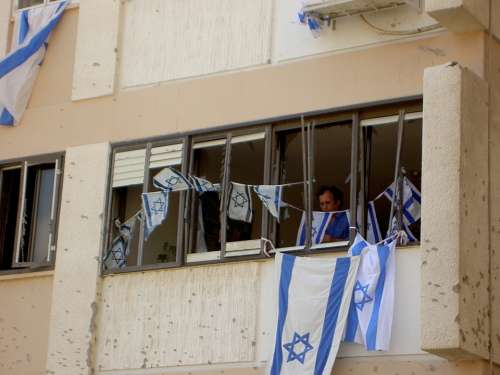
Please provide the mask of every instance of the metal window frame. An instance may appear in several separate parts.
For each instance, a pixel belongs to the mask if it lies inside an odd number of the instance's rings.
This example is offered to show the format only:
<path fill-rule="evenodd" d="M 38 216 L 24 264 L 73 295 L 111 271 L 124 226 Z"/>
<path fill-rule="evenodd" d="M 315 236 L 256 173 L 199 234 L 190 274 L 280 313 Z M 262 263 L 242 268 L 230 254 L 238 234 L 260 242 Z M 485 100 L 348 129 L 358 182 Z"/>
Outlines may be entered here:
<path fill-rule="evenodd" d="M 62 178 L 65 152 L 59 152 L 57 153 L 43 154 L 4 160 L 0 162 L 0 170 L 6 170 L 16 168 L 21 168 L 21 182 L 18 205 L 19 210 L 16 225 L 16 230 L 11 269 L 5 270 L 0 270 L 0 275 L 5 274 L 22 273 L 38 271 L 43 271 L 53 269 L 55 262 L 55 250 L 57 242 L 62 183 Z M 40 263 L 36 263 L 32 261 L 23 262 L 19 262 L 20 250 L 20 238 L 22 227 L 20 223 L 20 218 L 24 211 L 22 208 L 26 189 L 26 185 L 27 171 L 29 167 L 48 163 L 54 163 L 55 172 L 54 177 L 52 202 L 51 211 L 51 218 L 49 226 L 50 230 L 46 262 Z"/>
<path fill-rule="evenodd" d="M 422 108 L 422 95 L 380 101 L 366 104 L 359 104 L 329 109 L 289 115 L 268 119 L 227 125 L 164 136 L 150 137 L 137 140 L 112 143 L 111 164 L 114 159 L 113 155 L 118 148 L 122 152 L 125 147 L 140 148 L 149 142 L 174 140 L 182 138 L 186 140 L 183 150 L 183 173 L 192 172 L 193 154 L 192 145 L 196 142 L 219 139 L 223 136 L 246 133 L 265 131 L 266 152 L 265 161 L 265 181 L 272 183 L 279 183 L 280 175 L 279 167 L 280 160 L 277 144 L 279 132 L 300 128 L 300 119 L 302 115 L 305 121 L 315 120 L 317 126 L 344 122 L 352 118 L 351 176 L 355 176 L 350 188 L 351 194 L 350 204 L 351 216 L 357 212 L 358 169 L 360 165 L 364 168 L 360 175 L 360 195 L 366 194 L 367 190 L 366 173 L 366 167 L 360 158 L 360 154 L 369 155 L 369 151 L 364 148 L 366 140 L 364 130 L 367 120 L 385 117 L 391 117 L 401 107 L 411 109 L 407 112 L 416 112 L 412 108 Z M 184 211 L 182 215 L 182 259 L 174 265 L 167 267 L 161 264 L 142 266 L 132 266 L 120 269 L 102 271 L 103 274 L 111 274 L 143 271 L 149 269 L 158 269 L 178 267 L 187 265 L 191 266 L 226 263 L 247 260 L 258 260 L 264 258 L 263 254 L 234 256 L 228 257 L 220 256 L 219 259 L 187 262 L 186 259 L 189 243 L 189 219 L 188 207 L 191 207 L 189 194 L 186 192 L 184 199 Z M 281 252 L 292 252 L 297 255 L 315 253 L 331 253 L 346 252 L 353 238 L 352 233 L 349 243 L 332 243 L 327 246 L 315 247 L 308 249 L 303 247 L 281 248 Z M 276 232 L 275 221 L 270 221 L 267 211 L 263 217 L 263 230 L 275 240 Z M 371 111 L 381 111 L 382 115 L 373 115 Z M 109 208 L 107 208 L 108 217 L 105 223 L 109 223 Z M 111 200 L 109 195 L 107 202 L 108 207 Z M 106 236 L 109 236 L 109 230 L 106 230 Z"/>

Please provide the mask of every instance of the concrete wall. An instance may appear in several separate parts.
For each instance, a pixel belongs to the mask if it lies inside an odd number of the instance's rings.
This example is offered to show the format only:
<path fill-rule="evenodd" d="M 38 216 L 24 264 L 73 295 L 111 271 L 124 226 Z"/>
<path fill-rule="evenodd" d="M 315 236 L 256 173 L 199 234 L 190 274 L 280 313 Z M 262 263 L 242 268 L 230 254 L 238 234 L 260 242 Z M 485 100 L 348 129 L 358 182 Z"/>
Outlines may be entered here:
<path fill-rule="evenodd" d="M 45 374 L 45 365 L 47 357 L 48 334 L 50 321 L 49 317 L 51 301 L 53 278 L 51 271 L 27 275 L 20 275 L 0 276 L 0 375 L 40 375 Z"/>
<path fill-rule="evenodd" d="M 472 354 L 489 359 L 489 297 L 488 262 L 489 256 L 488 219 L 488 90 L 486 82 L 455 63 L 451 63 L 426 70 L 424 78 L 424 101 L 422 179 L 422 193 L 424 197 L 422 208 L 422 321 L 422 349 L 453 358 L 463 358 Z"/>

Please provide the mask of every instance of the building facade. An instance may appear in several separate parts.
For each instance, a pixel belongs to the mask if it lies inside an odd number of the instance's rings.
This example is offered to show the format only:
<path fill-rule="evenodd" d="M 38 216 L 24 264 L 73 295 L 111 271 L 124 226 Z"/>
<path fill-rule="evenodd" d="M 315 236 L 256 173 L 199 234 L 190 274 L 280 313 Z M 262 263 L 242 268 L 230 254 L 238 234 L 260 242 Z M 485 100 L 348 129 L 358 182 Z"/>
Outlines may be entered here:
<path fill-rule="evenodd" d="M 377 197 L 394 179 L 396 159 L 423 195 L 421 223 L 411 228 L 417 239 L 397 249 L 396 303 L 391 348 L 388 352 L 367 352 L 361 346 L 342 344 L 333 372 L 337 374 L 500 374 L 500 172 L 495 161 L 500 160 L 500 2 L 496 0 L 426 0 L 422 4 L 393 2 L 390 8 L 326 20 L 317 38 L 296 18 L 302 3 L 294 0 L 73 0 L 53 33 L 26 112 L 17 126 L 0 128 L 0 375 L 57 374 L 263 374 L 270 354 L 274 314 L 274 262 L 264 254 L 263 237 L 283 251 L 317 257 L 346 255 L 348 240 L 304 248 L 295 246 L 301 211 L 291 209 L 287 221 L 275 222 L 255 197 L 251 225 L 240 225 L 228 219 L 226 196 L 200 196 L 186 192 L 171 193 L 167 222 L 146 240 L 143 222 L 135 227 L 124 267 L 111 269 L 104 265 L 119 222 L 124 222 L 140 210 L 140 193 L 155 191 L 151 178 L 165 166 L 227 186 L 232 181 L 248 184 L 294 184 L 283 194 L 292 207 L 318 209 L 315 197 L 304 194 L 304 178 L 314 182 L 314 189 L 333 184 L 343 192 L 343 206 L 365 226 L 367 202 L 375 202 L 383 231 L 389 226 L 388 205 Z M 25 8 L 50 6 L 51 1 L 3 0 L 0 5 L 0 57 L 9 52 L 18 14 Z M 309 154 L 305 153 L 304 125 L 314 128 Z"/>

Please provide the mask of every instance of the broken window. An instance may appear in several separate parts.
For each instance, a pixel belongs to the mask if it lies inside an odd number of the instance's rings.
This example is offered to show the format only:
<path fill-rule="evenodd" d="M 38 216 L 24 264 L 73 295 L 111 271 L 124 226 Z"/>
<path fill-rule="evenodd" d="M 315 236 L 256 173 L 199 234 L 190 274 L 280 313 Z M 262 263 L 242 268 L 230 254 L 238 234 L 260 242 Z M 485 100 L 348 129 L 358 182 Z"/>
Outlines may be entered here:
<path fill-rule="evenodd" d="M 5 270 L 15 268 L 35 268 L 52 265 L 54 261 L 55 249 L 57 213 L 59 201 L 59 187 L 61 158 L 47 158 L 46 160 L 32 161 L 25 161 L 8 166 L 0 167 L 0 269 Z"/>

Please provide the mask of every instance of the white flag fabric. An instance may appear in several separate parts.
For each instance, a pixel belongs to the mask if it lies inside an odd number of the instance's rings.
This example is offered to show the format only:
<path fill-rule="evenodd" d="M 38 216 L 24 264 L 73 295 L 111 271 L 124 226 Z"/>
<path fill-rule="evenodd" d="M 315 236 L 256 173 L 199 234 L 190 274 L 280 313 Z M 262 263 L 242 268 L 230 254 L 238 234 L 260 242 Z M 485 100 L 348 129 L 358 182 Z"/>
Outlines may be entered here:
<path fill-rule="evenodd" d="M 277 303 L 276 328 L 274 338 L 274 348 L 267 372 L 268 375 L 300 375 L 304 374 L 325 375 L 330 375 L 338 350 L 345 326 L 349 307 L 359 262 L 359 257 L 324 258 L 320 259 L 291 256 L 277 252 L 275 260 Z"/>
<path fill-rule="evenodd" d="M 153 177 L 153 184 L 156 188 L 169 191 L 181 191 L 190 189 L 193 187 L 190 181 L 183 174 L 172 168 L 167 167 L 161 170 L 158 174 Z"/>
<path fill-rule="evenodd" d="M 228 217 L 234 220 L 241 221 L 249 223 L 252 221 L 252 201 L 250 189 L 248 185 L 231 182 L 230 187 L 228 198 Z"/>
<path fill-rule="evenodd" d="M 363 344 L 368 351 L 389 350 L 393 318 L 394 306 L 395 273 L 396 265 L 395 255 L 396 237 L 394 236 L 383 243 L 376 245 L 371 245 L 358 234 L 347 255 L 354 256 L 362 256 L 358 271 L 345 332 L 345 341 Z"/>
<path fill-rule="evenodd" d="M 207 180 L 203 178 L 194 176 L 190 176 L 193 187 L 198 193 L 211 192 L 219 192 L 220 190 L 220 184 L 214 184 Z"/>
<path fill-rule="evenodd" d="M 280 209 L 282 205 L 282 199 L 283 185 L 260 185 L 252 187 L 256 194 L 260 199 L 271 215 L 275 217 L 279 223 L 280 217 Z"/>
<path fill-rule="evenodd" d="M 135 227 L 136 224 L 139 218 L 138 215 L 135 215 L 119 226 L 119 233 L 117 237 L 112 241 L 111 247 L 107 253 L 103 260 L 105 269 L 123 268 L 126 264 L 126 258 L 130 252 L 130 245 Z"/>
<path fill-rule="evenodd" d="M 376 213 L 374 202 L 370 201 L 367 206 L 367 230 L 366 234 L 368 242 L 372 243 L 376 243 L 380 242 L 383 238 L 382 237 L 381 232 Z"/>
<path fill-rule="evenodd" d="M 13 125 L 19 122 L 27 106 L 36 77 L 43 61 L 51 33 L 61 18 L 67 2 L 64 2 L 26 10 L 19 12 L 16 19 L 12 50 L 9 54 L 0 61 L 0 125 Z"/>
<path fill-rule="evenodd" d="M 318 244 L 322 242 L 326 230 L 334 212 L 327 212 L 313 211 L 312 216 L 312 244 Z M 297 237 L 296 246 L 304 246 L 306 239 L 306 217 L 307 213 L 303 212 L 299 229 Z"/>
<path fill-rule="evenodd" d="M 166 218 L 168 214 L 169 198 L 169 191 L 160 191 L 158 192 L 151 192 L 142 194 L 142 204 L 143 212 L 145 220 L 145 239 L 147 239 L 157 226 L 161 225 Z"/>
<path fill-rule="evenodd" d="M 415 187 L 407 177 L 403 177 L 403 209 L 402 213 L 404 222 L 408 225 L 414 224 L 420 219 L 421 215 L 421 194 L 419 190 Z M 390 201 L 392 202 L 393 197 L 394 193 L 394 183 L 386 189 L 382 194 Z"/>

